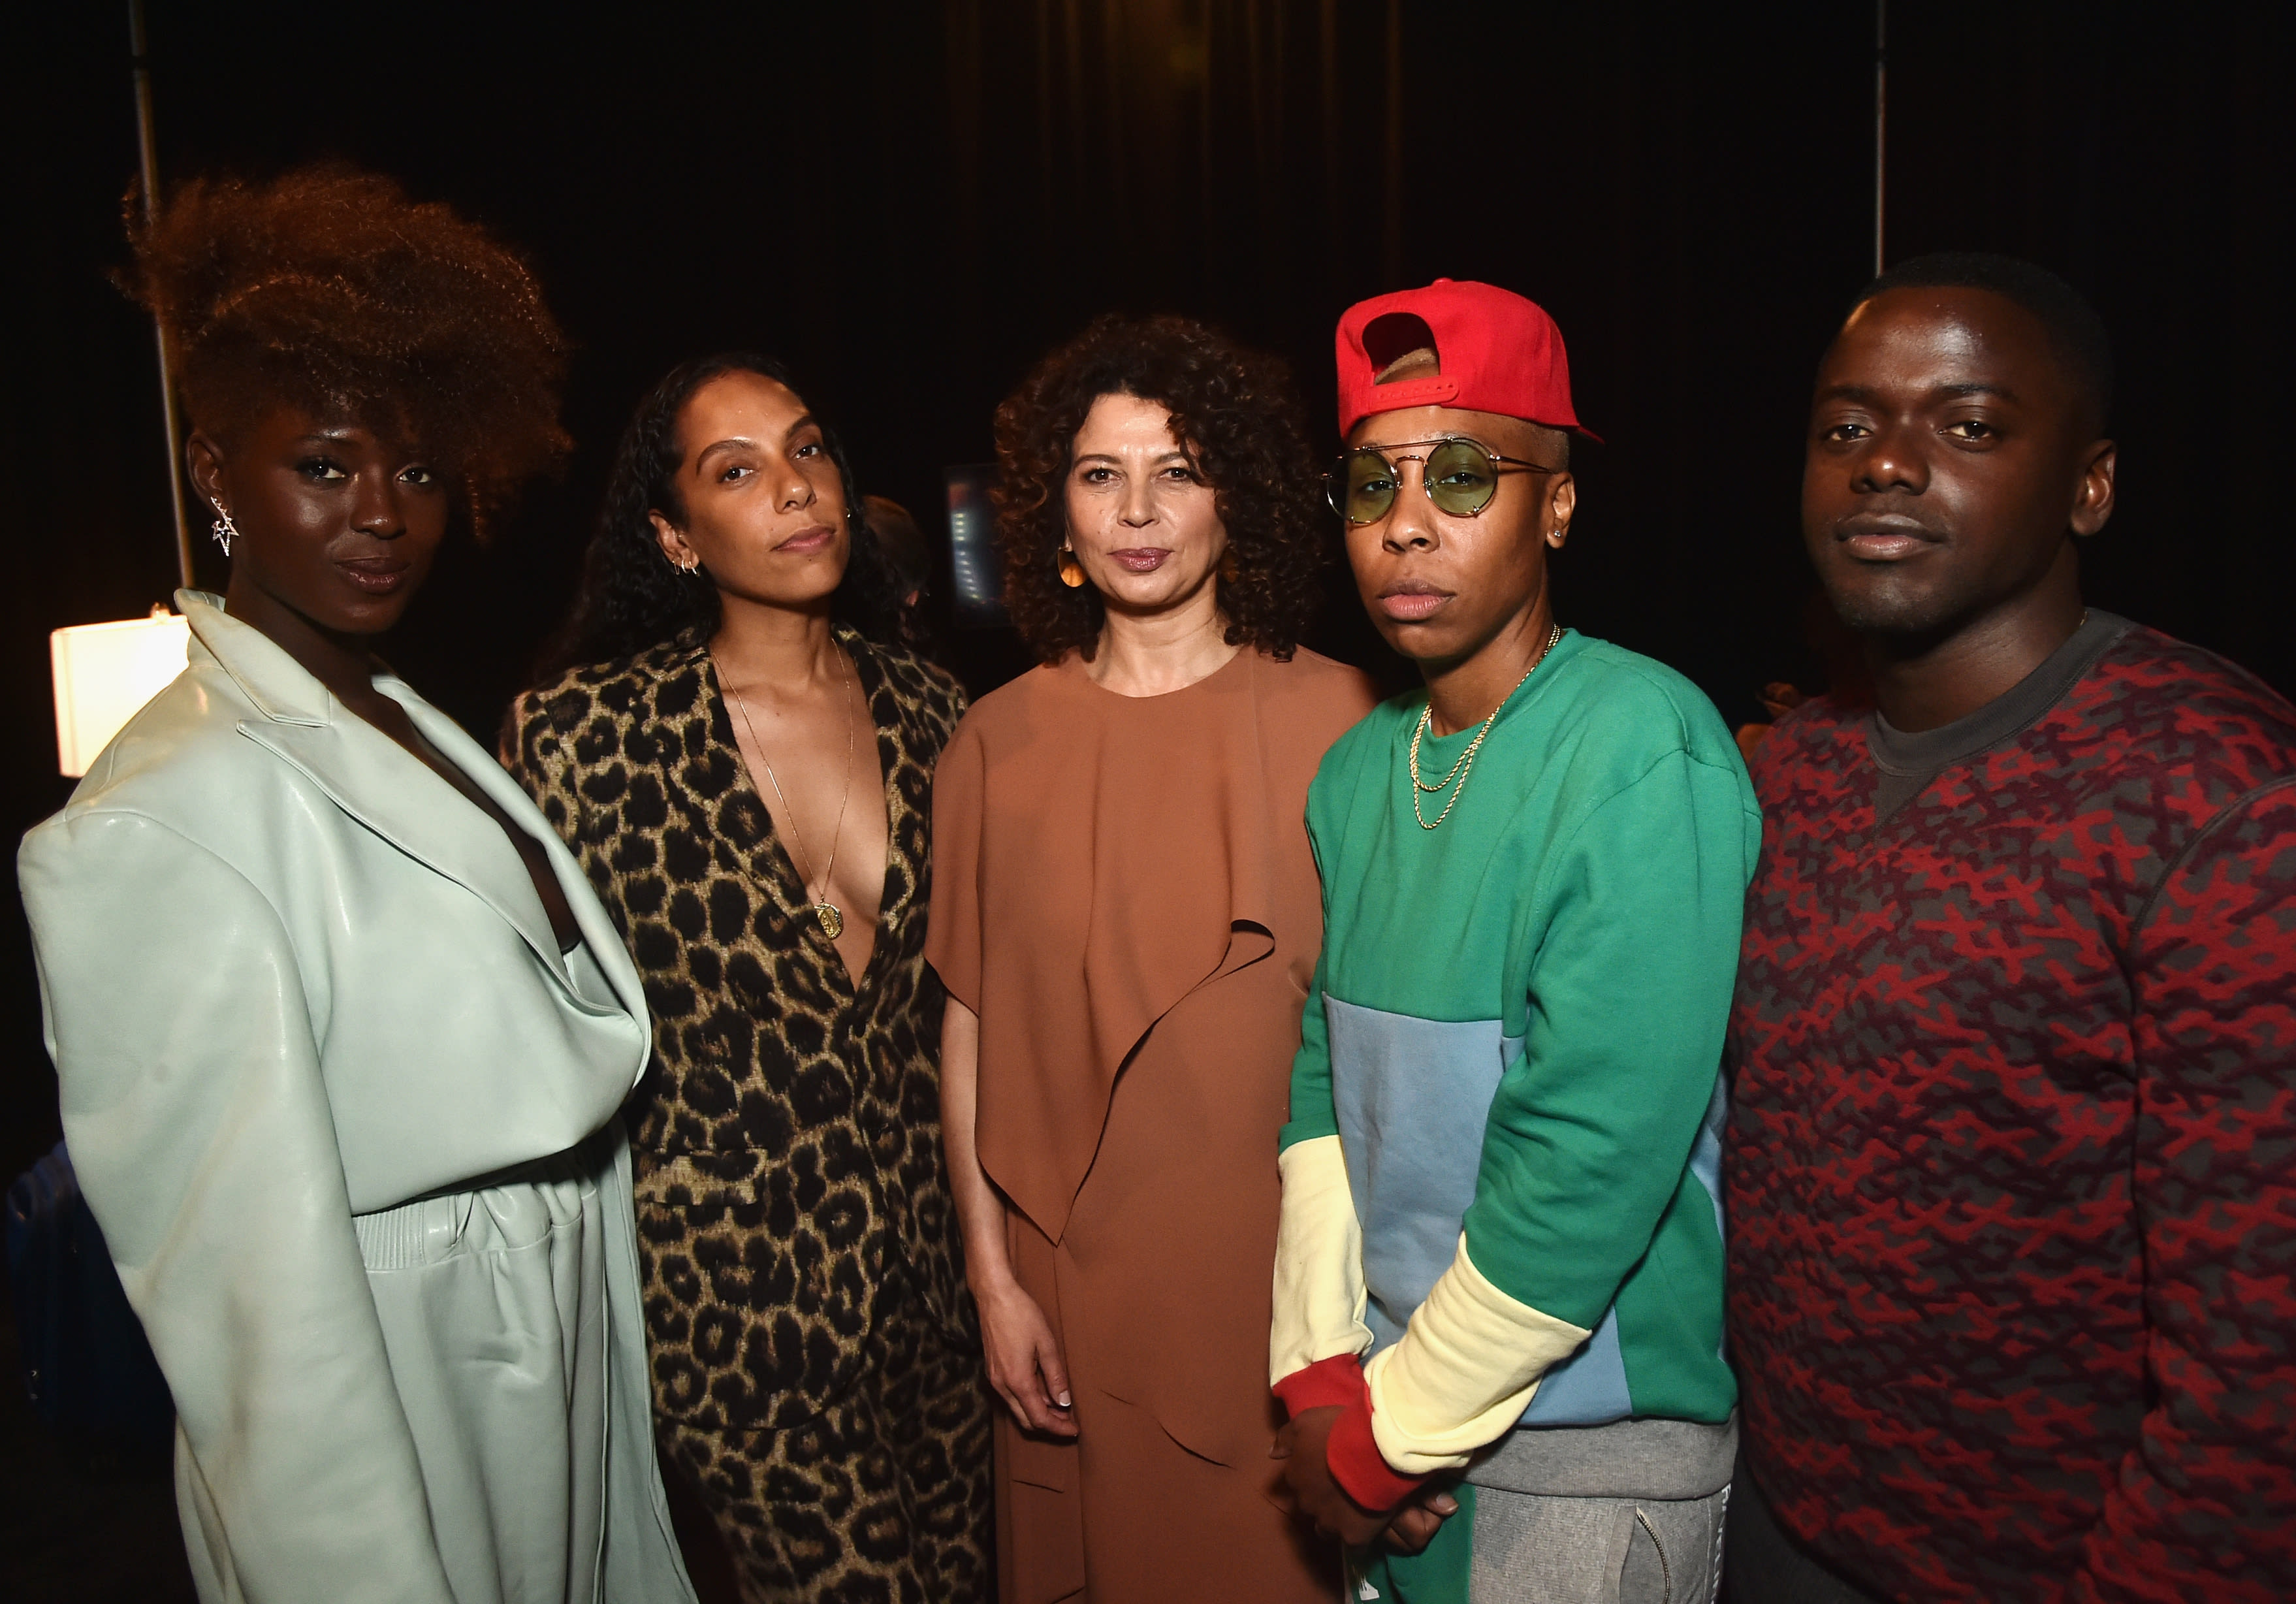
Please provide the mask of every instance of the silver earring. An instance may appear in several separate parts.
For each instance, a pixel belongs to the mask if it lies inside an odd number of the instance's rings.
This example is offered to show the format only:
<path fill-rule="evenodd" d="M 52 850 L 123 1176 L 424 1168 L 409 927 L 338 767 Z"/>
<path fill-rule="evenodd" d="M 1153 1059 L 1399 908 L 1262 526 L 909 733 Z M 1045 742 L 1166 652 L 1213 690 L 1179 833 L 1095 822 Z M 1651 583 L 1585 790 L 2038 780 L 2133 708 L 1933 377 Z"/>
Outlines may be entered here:
<path fill-rule="evenodd" d="M 697 572 L 701 566 L 698 555 L 693 555 L 689 561 L 682 563 L 678 561 L 665 549 L 662 553 L 664 559 L 671 567 L 681 574 L 690 576 Z"/>
<path fill-rule="evenodd" d="M 216 509 L 218 515 L 212 526 L 212 537 L 227 557 L 231 553 L 233 542 L 238 532 L 226 509 L 217 505 Z"/>

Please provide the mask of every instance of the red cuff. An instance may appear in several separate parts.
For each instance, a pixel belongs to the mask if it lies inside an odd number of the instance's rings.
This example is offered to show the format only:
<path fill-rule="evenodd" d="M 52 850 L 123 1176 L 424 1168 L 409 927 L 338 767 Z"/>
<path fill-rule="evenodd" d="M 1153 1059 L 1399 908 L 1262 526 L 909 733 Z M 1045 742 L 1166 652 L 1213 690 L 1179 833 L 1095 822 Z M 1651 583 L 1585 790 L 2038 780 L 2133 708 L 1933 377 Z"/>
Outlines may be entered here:
<path fill-rule="evenodd" d="M 1289 1417 L 1295 1419 L 1310 1409 L 1334 1406 L 1344 1408 L 1359 1404 L 1368 1407 L 1368 1392 L 1357 1357 L 1342 1353 L 1319 1361 L 1283 1378 L 1273 1386 L 1272 1392 L 1284 1403 Z"/>
<path fill-rule="evenodd" d="M 1373 1409 L 1366 1388 L 1361 1403 L 1349 1407 L 1335 1424 L 1328 1440 L 1326 1458 L 1332 1477 L 1351 1500 L 1368 1510 L 1382 1511 L 1395 1508 L 1419 1488 L 1423 1478 L 1399 1475 L 1388 1465 L 1377 1446 L 1372 1427 Z"/>

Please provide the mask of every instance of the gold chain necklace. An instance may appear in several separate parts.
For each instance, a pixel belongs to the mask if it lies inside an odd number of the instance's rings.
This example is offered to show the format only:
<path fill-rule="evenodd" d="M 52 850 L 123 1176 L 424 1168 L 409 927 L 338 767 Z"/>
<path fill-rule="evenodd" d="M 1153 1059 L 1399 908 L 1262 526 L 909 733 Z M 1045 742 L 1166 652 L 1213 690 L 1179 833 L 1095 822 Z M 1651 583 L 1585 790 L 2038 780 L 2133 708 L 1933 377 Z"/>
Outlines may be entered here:
<path fill-rule="evenodd" d="M 844 774 L 844 785 L 826 871 L 821 878 L 818 900 L 810 903 L 810 909 L 826 938 L 833 942 L 841 934 L 843 921 L 840 910 L 829 900 L 828 892 L 849 795 L 856 726 L 848 703 L 848 742 Z M 807 883 L 812 879 L 810 859 L 803 845 L 794 810 L 781 786 L 756 733 L 745 700 L 719 668 L 720 682 L 731 695 L 789 821 L 791 838 L 802 864 Z M 842 701 L 846 685 L 840 652 L 840 696 Z M 803 887 L 813 895 L 808 883 Z"/>
<path fill-rule="evenodd" d="M 1431 784 L 1421 777 L 1419 761 L 1422 739 L 1431 725 L 1431 700 L 1423 709 L 1415 727 L 1409 751 L 1409 766 L 1414 786 L 1412 800 L 1415 818 L 1423 830 L 1434 830 L 1443 823 L 1464 791 L 1474 757 L 1495 722 L 1497 713 L 1536 670 L 1559 642 L 1563 629 L 1556 623 L 1537 657 L 1484 722 L 1443 779 Z M 1458 784 L 1435 821 L 1426 821 L 1421 808 L 1421 794 L 1439 792 L 1450 784 L 1455 775 Z"/>

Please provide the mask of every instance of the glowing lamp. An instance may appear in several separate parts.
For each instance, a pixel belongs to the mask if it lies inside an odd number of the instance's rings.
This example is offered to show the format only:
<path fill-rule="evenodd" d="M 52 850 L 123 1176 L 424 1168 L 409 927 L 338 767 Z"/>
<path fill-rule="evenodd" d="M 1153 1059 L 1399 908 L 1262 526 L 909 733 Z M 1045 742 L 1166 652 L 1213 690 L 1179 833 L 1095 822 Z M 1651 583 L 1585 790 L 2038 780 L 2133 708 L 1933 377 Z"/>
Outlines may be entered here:
<path fill-rule="evenodd" d="M 155 605 L 151 617 L 62 628 L 50 635 L 61 774 L 80 777 L 129 719 L 185 668 L 189 629 L 184 617 Z"/>

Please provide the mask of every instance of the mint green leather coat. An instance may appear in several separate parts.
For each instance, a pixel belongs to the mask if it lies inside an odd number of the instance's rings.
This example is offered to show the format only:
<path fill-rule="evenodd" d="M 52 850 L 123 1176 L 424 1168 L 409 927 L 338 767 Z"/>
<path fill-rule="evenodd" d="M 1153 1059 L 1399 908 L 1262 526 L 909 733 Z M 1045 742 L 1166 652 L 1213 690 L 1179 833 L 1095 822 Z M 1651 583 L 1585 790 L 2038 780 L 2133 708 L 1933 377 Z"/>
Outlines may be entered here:
<path fill-rule="evenodd" d="M 690 1601 L 653 1457 L 627 1147 L 615 1113 L 646 1064 L 650 1025 L 637 975 L 584 875 L 523 792 L 455 724 L 390 675 L 376 678 L 430 741 L 546 848 L 584 940 L 562 959 L 529 876 L 497 824 L 210 596 L 185 590 L 190 666 L 105 749 L 63 811 L 28 834 L 19 856 L 72 1162 L 176 1400 L 178 1506 L 202 1600 L 447 1604 Z"/>

